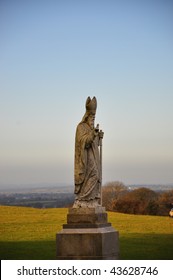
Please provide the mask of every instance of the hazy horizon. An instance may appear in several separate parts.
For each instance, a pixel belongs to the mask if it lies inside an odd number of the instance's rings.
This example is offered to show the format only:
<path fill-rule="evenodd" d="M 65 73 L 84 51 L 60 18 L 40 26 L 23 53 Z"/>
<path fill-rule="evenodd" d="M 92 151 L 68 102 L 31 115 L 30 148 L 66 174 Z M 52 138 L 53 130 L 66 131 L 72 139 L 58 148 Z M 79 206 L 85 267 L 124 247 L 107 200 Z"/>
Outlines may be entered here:
<path fill-rule="evenodd" d="M 77 125 L 81 120 L 85 112 L 85 101 L 88 96 L 96 96 L 98 103 L 96 121 L 104 132 L 103 147 L 103 184 L 110 181 L 120 181 L 126 184 L 173 184 L 173 178 L 173 39 L 172 29 L 173 23 L 173 2 L 168 0 L 139 1 L 135 0 L 114 0 L 63 1 L 59 0 L 41 1 L 17 1 L 8 0 L 0 2 L 0 33 L 1 37 L 0 54 L 1 63 L 0 68 L 1 77 L 0 90 L 0 185 L 53 183 L 73 184 L 74 152 L 75 130 Z"/>
<path fill-rule="evenodd" d="M 55 192 L 55 193 L 59 192 L 63 193 L 63 192 L 67 193 L 66 192 L 74 193 L 74 185 L 72 184 L 64 184 L 62 183 L 56 184 L 42 183 L 44 184 L 38 183 L 40 184 L 19 184 L 13 185 L 15 184 L 7 185 L 0 185 L 0 192 L 1 194 L 10 192 L 11 193 L 29 193 L 33 191 L 34 192 L 42 193 L 47 192 Z M 173 184 L 127 184 L 124 186 L 132 190 L 136 188 L 140 188 L 145 187 L 156 191 L 165 190 L 165 191 L 172 190 L 173 188 Z M 102 189 L 103 188 L 110 182 L 106 182 L 106 183 L 102 185 Z"/>

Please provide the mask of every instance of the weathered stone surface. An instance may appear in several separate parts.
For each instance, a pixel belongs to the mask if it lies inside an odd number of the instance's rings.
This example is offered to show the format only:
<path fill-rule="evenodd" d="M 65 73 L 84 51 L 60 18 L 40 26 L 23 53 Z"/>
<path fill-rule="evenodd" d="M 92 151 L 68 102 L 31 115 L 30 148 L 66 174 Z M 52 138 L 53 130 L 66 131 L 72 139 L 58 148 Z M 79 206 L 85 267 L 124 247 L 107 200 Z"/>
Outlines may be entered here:
<path fill-rule="evenodd" d="M 67 217 L 67 223 L 70 224 L 93 224 L 98 223 L 96 224 L 103 223 L 101 224 L 107 223 L 107 213 L 105 212 L 105 208 L 100 206 L 101 207 L 91 208 L 70 208 Z"/>
<path fill-rule="evenodd" d="M 57 259 L 64 259 L 68 260 L 73 259 L 80 260 L 84 259 L 89 260 L 95 259 L 100 260 L 105 259 L 103 260 L 119 259 L 118 232 L 114 230 L 110 225 L 109 227 L 99 228 L 69 229 L 64 229 L 57 234 Z"/>
<path fill-rule="evenodd" d="M 68 212 L 70 213 L 68 214 L 87 214 L 85 215 L 92 214 L 105 213 L 105 207 L 99 206 L 95 207 L 89 208 L 86 207 L 82 208 L 83 207 L 79 208 L 69 208 Z"/>
<path fill-rule="evenodd" d="M 81 223 L 91 223 L 89 224 L 96 223 L 106 223 L 107 221 L 107 213 L 102 213 L 101 214 L 97 214 L 85 215 L 86 214 L 81 215 L 83 214 L 77 215 L 78 214 L 74 215 L 69 215 L 68 213 L 67 218 L 67 223 L 71 224 L 76 223 L 74 224 Z"/>
<path fill-rule="evenodd" d="M 102 206 L 98 208 L 88 208 L 70 209 L 67 218 L 67 224 L 63 225 L 63 229 L 58 233 L 56 237 L 57 255 L 57 259 L 107 259 L 118 259 L 119 255 L 119 251 L 118 232 L 107 221 L 107 214 Z"/>
<path fill-rule="evenodd" d="M 76 228 L 74 229 L 79 228 L 101 228 L 111 226 L 111 223 L 98 223 L 100 224 L 96 223 L 92 223 L 94 224 L 88 223 L 77 223 L 79 224 L 74 223 L 72 224 L 63 224 L 63 228 L 65 229 L 66 228 L 71 228 L 69 229 Z"/>
<path fill-rule="evenodd" d="M 102 171 L 102 140 L 104 134 L 102 130 L 99 130 L 99 124 L 95 128 L 95 124 L 94 124 L 97 105 L 97 101 L 95 97 L 92 98 L 88 97 L 86 101 L 86 111 L 81 121 L 77 126 L 76 130 L 75 143 L 75 170 L 74 174 L 75 182 L 75 190 L 76 198 L 74 203 L 73 208 L 91 208 L 99 206 L 101 203 L 101 193 Z"/>

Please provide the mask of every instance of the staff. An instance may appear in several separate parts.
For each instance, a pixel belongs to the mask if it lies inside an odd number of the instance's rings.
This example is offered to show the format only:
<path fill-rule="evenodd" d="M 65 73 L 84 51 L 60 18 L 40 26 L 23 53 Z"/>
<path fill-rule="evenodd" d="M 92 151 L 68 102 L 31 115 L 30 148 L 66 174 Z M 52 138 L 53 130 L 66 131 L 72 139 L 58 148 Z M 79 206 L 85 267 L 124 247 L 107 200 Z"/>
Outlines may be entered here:
<path fill-rule="evenodd" d="M 100 203 L 102 206 L 102 188 L 101 190 L 102 186 L 102 141 L 104 134 L 104 133 L 101 129 L 99 132 L 99 138 L 100 152 Z"/>

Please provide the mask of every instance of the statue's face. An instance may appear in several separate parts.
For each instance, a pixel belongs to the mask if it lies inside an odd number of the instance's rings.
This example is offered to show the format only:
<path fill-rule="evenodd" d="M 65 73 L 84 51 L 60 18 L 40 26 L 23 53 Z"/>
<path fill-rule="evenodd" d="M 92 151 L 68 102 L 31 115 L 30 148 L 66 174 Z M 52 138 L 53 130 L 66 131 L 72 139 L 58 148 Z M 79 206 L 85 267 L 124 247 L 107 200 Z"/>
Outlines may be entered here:
<path fill-rule="evenodd" d="M 87 122 L 91 129 L 95 129 L 94 128 L 95 114 L 90 114 L 88 117 Z"/>

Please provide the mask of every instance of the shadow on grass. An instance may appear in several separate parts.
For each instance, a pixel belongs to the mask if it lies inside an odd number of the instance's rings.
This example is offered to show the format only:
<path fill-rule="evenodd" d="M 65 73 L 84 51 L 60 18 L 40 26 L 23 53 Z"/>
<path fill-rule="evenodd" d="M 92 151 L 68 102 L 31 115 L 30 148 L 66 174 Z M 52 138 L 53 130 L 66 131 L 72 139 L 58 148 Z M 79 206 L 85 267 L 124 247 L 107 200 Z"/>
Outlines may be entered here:
<path fill-rule="evenodd" d="M 173 235 L 171 234 L 141 234 L 137 233 L 135 234 L 128 234 L 121 236 L 121 233 L 120 236 L 120 257 L 121 259 L 132 260 L 172 260 L 173 258 Z"/>
<path fill-rule="evenodd" d="M 0 258 L 6 260 L 17 260 L 21 259 L 22 260 L 52 260 L 56 258 L 56 245 L 55 241 L 20 241 L 18 242 L 0 242 Z"/>
<path fill-rule="evenodd" d="M 139 260 L 173 260 L 173 252 L 172 248 L 173 240 L 173 235 L 169 234 L 137 234 L 139 233 L 122 235 L 122 237 L 120 232 L 120 259 Z M 20 242 L 0 242 L 0 258 L 6 260 L 19 260 L 17 259 L 26 260 L 51 260 L 56 259 L 56 241 L 22 241 Z"/>

